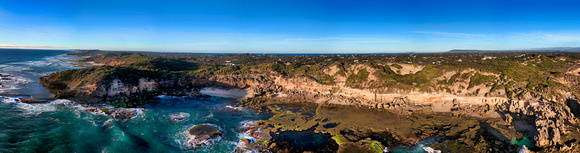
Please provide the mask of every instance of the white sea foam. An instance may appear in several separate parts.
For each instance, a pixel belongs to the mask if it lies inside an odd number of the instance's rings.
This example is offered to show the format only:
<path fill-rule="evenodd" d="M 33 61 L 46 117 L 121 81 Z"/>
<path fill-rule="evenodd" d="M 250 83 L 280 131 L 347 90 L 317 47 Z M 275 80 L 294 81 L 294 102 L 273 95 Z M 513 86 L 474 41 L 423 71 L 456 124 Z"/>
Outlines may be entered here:
<path fill-rule="evenodd" d="M 242 107 L 236 107 L 228 105 L 226 105 L 225 108 L 232 109 L 232 110 L 241 111 L 245 109 Z"/>
<path fill-rule="evenodd" d="M 251 125 L 255 124 L 254 121 L 250 120 L 244 120 L 246 121 L 241 121 L 240 124 L 241 129 L 244 129 L 251 126 Z"/>
<path fill-rule="evenodd" d="M 30 114 L 37 115 L 44 112 L 52 112 L 57 110 L 57 105 L 68 104 L 66 103 L 71 103 L 71 101 L 63 99 L 59 99 L 52 101 L 44 103 L 33 103 L 35 104 L 24 103 L 19 100 L 23 97 L 8 97 L 0 96 L 1 99 L 2 97 L 2 102 L 11 104 L 17 108 L 24 110 L 25 114 Z"/>
<path fill-rule="evenodd" d="M 205 118 L 213 118 L 214 116 L 213 112 L 212 114 L 211 112 L 210 114 L 204 117 Z"/>
<path fill-rule="evenodd" d="M 189 113 L 181 112 L 177 113 L 175 113 L 170 115 L 170 119 L 174 122 L 178 123 L 185 122 L 189 119 L 190 115 Z"/>
<path fill-rule="evenodd" d="M 28 114 L 37 115 L 44 112 L 50 112 L 57 111 L 58 108 L 72 108 L 78 110 L 85 111 L 95 115 L 101 115 L 110 116 L 116 119 L 133 119 L 142 116 L 144 112 L 142 108 L 116 108 L 112 106 L 104 104 L 96 105 L 86 105 L 78 104 L 69 100 L 65 99 L 59 99 L 52 101 L 44 103 L 36 103 L 30 104 L 21 102 L 21 97 L 14 97 L 0 96 L 1 101 L 4 103 L 9 103 L 18 108 L 24 110 Z M 101 110 L 113 111 L 113 112 L 109 115 Z"/>
<path fill-rule="evenodd" d="M 33 81 L 27 78 L 20 76 L 15 76 L 8 74 L 3 74 L 2 78 L 1 76 L 0 79 L 0 84 L 2 84 L 0 87 L 0 93 L 7 93 L 5 92 L 21 89 L 32 82 L 34 82 Z"/>
<path fill-rule="evenodd" d="M 251 136 L 250 135 L 250 130 L 246 130 L 248 131 L 242 131 L 242 132 L 237 134 L 239 139 L 246 139 L 250 140 L 250 143 L 252 143 L 257 139 Z M 251 126 L 257 126 L 255 122 L 250 120 L 240 121 L 240 129 L 243 130 Z"/>
<path fill-rule="evenodd" d="M 65 54 L 62 54 L 60 55 L 45 57 L 39 60 L 35 61 L 32 61 L 16 62 L 10 64 L 16 64 L 32 66 L 37 67 L 51 66 L 70 67 L 74 66 L 72 60 L 76 59 L 78 57 L 69 56 Z"/>
<path fill-rule="evenodd" d="M 2 102 L 5 103 L 10 103 L 15 104 L 20 102 L 20 98 L 23 98 L 21 97 L 16 97 L 4 96 L 0 96 Z"/>
<path fill-rule="evenodd" d="M 254 144 L 252 143 L 256 142 L 256 138 L 251 136 L 251 130 L 245 130 L 248 128 L 254 126 L 258 126 L 255 122 L 250 120 L 240 121 L 240 130 L 242 130 L 242 132 L 237 134 L 239 140 L 244 139 L 245 139 L 249 141 L 249 144 Z M 237 151 L 242 151 L 245 153 L 256 153 L 259 151 L 255 150 L 247 149 L 244 143 L 245 142 L 239 141 L 236 143 L 236 147 L 235 147 Z M 259 128 L 254 132 L 261 132 L 261 129 Z"/>
<path fill-rule="evenodd" d="M 174 96 L 160 95 L 159 95 L 154 98 L 167 99 L 174 97 Z"/>
<path fill-rule="evenodd" d="M 4 85 L 4 87 L 0 87 L 0 93 L 4 93 L 8 91 L 22 89 L 20 88 L 19 88 L 13 85 Z"/>
<path fill-rule="evenodd" d="M 430 147 L 423 147 L 423 150 L 428 153 L 441 153 L 441 150 L 436 150 Z"/>
<path fill-rule="evenodd" d="M 28 73 L 39 75 L 44 75 L 67 69 L 71 69 L 82 68 L 74 64 L 77 62 L 73 62 L 74 59 L 78 59 L 79 57 L 70 56 L 65 54 L 60 55 L 51 56 L 36 60 L 30 61 L 24 61 L 8 63 L 0 65 L 0 70 L 7 71 L 11 71 L 20 72 L 25 71 Z M 43 72 L 36 71 L 37 68 Z"/>

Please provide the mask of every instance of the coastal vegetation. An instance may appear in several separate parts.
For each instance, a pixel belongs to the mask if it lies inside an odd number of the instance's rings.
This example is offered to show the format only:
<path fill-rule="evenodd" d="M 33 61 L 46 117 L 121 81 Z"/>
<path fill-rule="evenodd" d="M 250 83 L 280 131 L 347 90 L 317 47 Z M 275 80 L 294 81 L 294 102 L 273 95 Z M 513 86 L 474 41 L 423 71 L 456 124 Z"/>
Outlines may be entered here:
<path fill-rule="evenodd" d="M 42 79 L 63 81 L 74 88 L 89 85 L 104 86 L 107 91 L 113 79 L 118 79 L 127 84 L 134 86 L 139 85 L 139 79 L 146 78 L 156 81 L 181 80 L 189 80 L 197 78 L 205 78 L 216 75 L 253 75 L 273 72 L 277 75 L 288 78 L 304 78 L 314 81 L 318 84 L 334 86 L 341 84 L 351 88 L 372 90 L 376 93 L 389 93 L 395 91 L 413 91 L 429 93 L 437 92 L 473 96 L 497 96 L 518 99 L 531 95 L 538 97 L 554 98 L 565 97 L 561 92 L 554 92 L 554 89 L 565 89 L 574 95 L 578 95 L 578 87 L 564 85 L 556 80 L 565 77 L 577 77 L 567 72 L 576 67 L 579 56 L 574 53 L 541 52 L 529 53 L 524 52 L 484 53 L 454 53 L 420 54 L 372 55 L 336 55 L 300 56 L 237 54 L 209 55 L 201 54 L 167 53 L 139 52 L 134 53 L 126 52 L 78 51 L 74 55 L 89 57 L 82 60 L 106 64 L 102 66 L 90 67 L 83 69 L 60 72 Z M 55 89 L 65 88 L 62 83 L 44 84 Z"/>
<path fill-rule="evenodd" d="M 107 63 L 111 66 L 138 69 L 137 74 L 147 71 L 156 72 L 149 74 L 161 78 L 169 79 L 180 75 L 197 77 L 220 74 L 225 75 L 236 75 L 259 74 L 271 71 L 286 77 L 304 77 L 325 85 L 335 85 L 339 77 L 346 77 L 345 84 L 351 88 L 368 89 L 380 89 L 377 91 L 386 91 L 395 88 L 408 91 L 417 90 L 424 92 L 435 92 L 440 91 L 452 93 L 469 90 L 479 85 L 493 88 L 489 91 L 505 90 L 507 98 L 515 98 L 530 93 L 543 94 L 550 97 L 551 93 L 542 93 L 534 89 L 564 88 L 564 86 L 553 79 L 566 75 L 567 71 L 574 66 L 579 58 L 575 53 L 536 52 L 532 53 L 521 52 L 485 53 L 456 53 L 422 54 L 372 55 L 335 55 L 301 56 L 239 54 L 210 55 L 200 54 L 164 53 L 142 52 L 138 53 L 86 51 L 75 53 L 80 56 L 91 56 L 85 61 L 94 61 L 98 63 Z M 401 73 L 404 64 L 424 67 L 415 73 Z M 134 83 L 137 78 L 127 74 L 126 81 Z M 351 66 L 364 65 L 364 69 L 352 69 Z M 453 86 L 459 82 L 467 82 L 458 88 Z M 339 69 L 334 73 L 326 73 L 331 68 Z M 442 76 L 447 72 L 452 72 L 453 76 Z M 103 80 L 101 79 L 85 79 L 89 80 Z M 134 71 L 127 69 L 127 73 Z M 578 94 L 574 88 L 574 94 Z"/>
<path fill-rule="evenodd" d="M 250 98 L 244 99 L 240 104 L 260 111 L 274 114 L 272 118 L 259 121 L 260 127 L 273 132 L 272 139 L 260 140 L 255 149 L 290 147 L 293 139 L 284 138 L 285 132 L 312 132 L 320 134 L 320 142 L 324 142 L 325 150 L 344 152 L 381 152 L 385 146 L 411 145 L 427 138 L 446 138 L 429 146 L 448 151 L 473 150 L 477 152 L 509 150 L 514 151 L 518 149 L 516 145 L 505 143 L 512 137 L 522 138 L 529 137 L 537 142 L 535 150 L 557 146 L 556 143 L 577 141 L 572 134 L 562 134 L 561 141 L 539 131 L 563 131 L 567 128 L 574 129 L 575 122 L 570 112 L 578 115 L 580 111 L 577 105 L 580 56 L 576 53 L 538 52 L 406 54 L 386 55 L 333 55 L 299 56 L 241 54 L 212 55 L 171 53 L 79 51 L 75 55 L 87 57 L 80 61 L 103 65 L 59 72 L 40 79 L 56 96 L 64 97 L 93 98 L 89 103 L 107 103 L 120 107 L 133 107 L 148 103 L 150 99 L 158 95 L 179 95 L 198 94 L 203 87 L 217 87 L 225 89 L 242 89 L 250 94 Z M 514 129 L 515 121 L 537 131 Z M 453 114 L 431 114 L 434 112 L 453 112 Z M 385 121 L 381 119 L 387 116 L 393 120 Z M 392 113 L 374 110 L 392 110 Z M 344 112 L 353 112 L 345 116 Z M 571 123 L 566 125 L 563 120 Z M 555 114 L 562 116 L 554 118 Z"/>

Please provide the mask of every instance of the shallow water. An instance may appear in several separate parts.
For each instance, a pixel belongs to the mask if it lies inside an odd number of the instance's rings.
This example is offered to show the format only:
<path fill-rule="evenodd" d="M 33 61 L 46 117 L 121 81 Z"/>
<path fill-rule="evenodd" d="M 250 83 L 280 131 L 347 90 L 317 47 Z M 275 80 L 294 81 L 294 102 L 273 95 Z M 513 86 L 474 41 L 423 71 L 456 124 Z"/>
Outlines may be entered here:
<path fill-rule="evenodd" d="M 522 139 L 518 141 L 519 140 L 515 137 L 512 137 L 511 141 L 511 145 L 512 144 L 520 146 L 525 146 L 529 149 L 533 149 L 535 147 L 534 144 L 534 140 L 532 139 L 527 138 L 529 137 L 523 137 Z"/>

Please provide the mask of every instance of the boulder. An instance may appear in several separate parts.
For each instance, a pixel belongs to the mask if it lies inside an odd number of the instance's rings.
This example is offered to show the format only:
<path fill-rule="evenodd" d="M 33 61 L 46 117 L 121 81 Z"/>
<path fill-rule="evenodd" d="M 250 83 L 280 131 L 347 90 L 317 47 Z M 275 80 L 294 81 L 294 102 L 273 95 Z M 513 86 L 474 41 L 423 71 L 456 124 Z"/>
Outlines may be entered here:
<path fill-rule="evenodd" d="M 222 130 L 217 126 L 216 125 L 208 124 L 199 124 L 201 125 L 196 125 L 189 129 L 189 133 L 190 137 L 187 141 L 188 145 L 189 145 L 193 147 L 197 147 L 202 146 L 209 145 L 213 144 L 213 142 L 220 139 L 223 134 Z"/>

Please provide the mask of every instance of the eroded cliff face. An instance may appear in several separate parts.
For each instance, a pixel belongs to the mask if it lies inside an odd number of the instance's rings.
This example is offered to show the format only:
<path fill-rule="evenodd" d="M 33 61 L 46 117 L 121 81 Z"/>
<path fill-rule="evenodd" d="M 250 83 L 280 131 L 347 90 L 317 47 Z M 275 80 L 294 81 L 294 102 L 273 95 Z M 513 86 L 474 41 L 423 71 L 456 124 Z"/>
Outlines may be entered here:
<path fill-rule="evenodd" d="M 447 85 L 425 90 L 414 88 L 409 89 L 378 86 L 373 88 L 357 88 L 353 86 L 353 82 L 368 87 L 374 86 L 381 79 L 376 69 L 367 65 L 359 64 L 347 68 L 351 73 L 365 71 L 367 76 L 361 81 L 350 81 L 348 75 L 339 75 L 341 70 L 334 65 L 323 71 L 326 75 L 334 76 L 334 83 L 326 85 L 308 77 L 290 76 L 284 76 L 274 71 L 267 70 L 260 74 L 228 75 L 212 75 L 193 77 L 178 77 L 160 80 L 155 78 L 145 77 L 138 78 L 137 83 L 125 81 L 121 79 L 113 79 L 103 84 L 80 82 L 72 80 L 64 80 L 56 75 L 41 79 L 44 85 L 50 88 L 57 98 L 71 98 L 81 103 L 109 103 L 130 107 L 145 103 L 151 98 L 158 95 L 173 95 L 182 96 L 199 94 L 199 90 L 208 87 L 226 90 L 237 89 L 242 89 L 246 91 L 242 97 L 247 97 L 245 104 L 249 105 L 262 103 L 266 101 L 305 102 L 321 104 L 330 104 L 347 105 L 384 110 L 406 115 L 417 112 L 424 113 L 433 113 L 442 112 L 468 115 L 473 117 L 501 119 L 511 124 L 515 130 L 531 137 L 536 141 L 536 146 L 547 151 L 562 151 L 578 150 L 578 137 L 580 132 L 576 115 L 580 112 L 577 97 L 564 87 L 543 88 L 531 93 L 520 92 L 515 96 L 509 95 L 508 89 L 514 89 L 506 85 L 505 90 L 498 90 L 491 84 L 472 83 L 476 75 L 498 79 L 500 75 L 472 70 L 442 72 L 443 75 L 432 80 L 433 84 L 437 83 Z M 574 89 L 578 89 L 578 77 L 572 74 L 553 79 Z M 398 73 L 410 74 L 419 72 L 423 67 L 418 68 L 411 65 L 405 65 L 400 69 L 390 68 Z M 504 77 L 503 82 L 514 81 Z M 557 93 L 549 97 L 546 93 Z"/>
<path fill-rule="evenodd" d="M 414 112 L 429 113 L 444 112 L 467 115 L 484 118 L 497 118 L 506 121 L 517 131 L 532 138 L 536 142 L 536 146 L 544 151 L 571 151 L 579 149 L 578 138 L 580 130 L 577 125 L 578 121 L 578 102 L 575 96 L 562 89 L 549 89 L 555 92 L 560 92 L 564 96 L 546 98 L 540 94 L 529 94 L 517 99 L 506 98 L 505 93 L 490 94 L 490 88 L 481 87 L 482 94 L 464 95 L 459 95 L 443 92 L 397 91 L 384 92 L 372 89 L 356 89 L 347 86 L 339 81 L 334 85 L 323 85 L 304 77 L 284 77 L 275 73 L 269 73 L 260 75 L 246 75 L 242 76 L 220 75 L 209 77 L 208 80 L 223 83 L 233 87 L 245 88 L 252 92 L 246 104 L 259 103 L 265 101 L 283 101 L 306 102 L 324 104 L 350 105 L 388 110 L 402 114 L 410 114 Z"/>
<path fill-rule="evenodd" d="M 55 94 L 55 98 L 63 98 L 72 99 L 79 103 L 104 103 L 122 107 L 134 107 L 145 103 L 154 97 L 160 95 L 191 96 L 198 94 L 198 88 L 194 88 L 195 81 L 191 80 L 181 79 L 161 81 L 155 81 L 154 79 L 144 78 L 138 79 L 138 84 L 134 85 L 130 83 L 124 82 L 119 79 L 114 79 L 108 84 L 99 85 L 96 83 L 89 84 L 83 83 L 79 85 L 75 85 L 73 81 L 64 81 L 57 78 L 53 79 L 47 77 L 40 79 L 42 83 L 49 88 L 52 93 Z M 50 88 L 52 87 L 59 87 L 57 88 Z"/>

